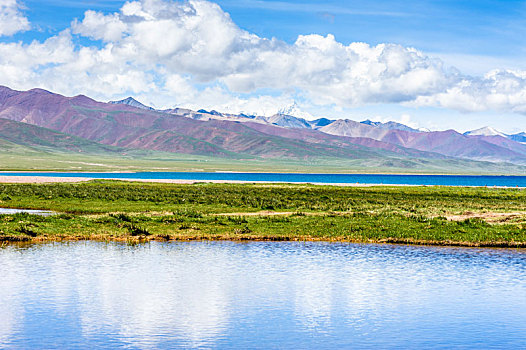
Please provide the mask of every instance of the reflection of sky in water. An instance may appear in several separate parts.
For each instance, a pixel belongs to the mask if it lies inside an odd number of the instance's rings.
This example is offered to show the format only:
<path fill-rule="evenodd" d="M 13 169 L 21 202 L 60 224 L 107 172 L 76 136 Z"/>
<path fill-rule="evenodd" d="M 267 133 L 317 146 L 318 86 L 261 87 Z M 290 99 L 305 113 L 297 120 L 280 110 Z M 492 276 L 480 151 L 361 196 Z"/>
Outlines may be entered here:
<path fill-rule="evenodd" d="M 382 347 L 515 347 L 526 342 L 526 252 L 512 251 L 311 243 L 155 243 L 132 247 L 124 245 L 87 242 L 41 245 L 23 249 L 7 247 L 0 250 L 0 347 L 32 348 L 93 347 L 157 348 L 184 347 L 293 348 L 318 347 L 330 348 L 371 346 Z"/>
<path fill-rule="evenodd" d="M 12 214 L 25 213 L 34 215 L 45 216 L 50 216 L 56 214 L 55 212 L 42 210 L 21 209 L 1 208 L 0 209 L 0 215 L 4 214 L 8 214 L 8 215 Z"/>
<path fill-rule="evenodd" d="M 23 315 L 23 305 L 21 305 L 20 291 L 24 289 L 23 279 L 16 275 L 17 268 L 15 260 L 0 258 L 0 268 L 1 273 L 0 282 L 0 348 L 4 348 L 8 344 L 10 339 L 22 321 Z M 0 257 L 2 256 L 0 250 Z"/>

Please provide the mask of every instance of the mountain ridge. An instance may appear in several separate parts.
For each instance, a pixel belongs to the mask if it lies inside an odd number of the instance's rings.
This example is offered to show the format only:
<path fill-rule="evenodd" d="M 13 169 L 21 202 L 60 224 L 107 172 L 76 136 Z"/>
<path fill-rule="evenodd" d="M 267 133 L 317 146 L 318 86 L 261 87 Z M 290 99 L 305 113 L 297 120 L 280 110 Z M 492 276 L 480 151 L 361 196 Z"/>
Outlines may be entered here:
<path fill-rule="evenodd" d="M 440 159 L 446 161 L 458 159 L 526 164 L 526 144 L 498 135 L 464 135 L 453 130 L 426 132 L 417 130 L 395 122 L 380 123 L 368 121 L 358 122 L 346 119 L 331 120 L 324 118 L 309 120 L 281 114 L 268 117 L 227 114 L 203 110 L 194 111 L 182 108 L 158 110 L 142 105 L 135 105 L 136 100 L 125 99 L 114 103 L 103 103 L 82 95 L 67 97 L 40 89 L 17 91 L 0 86 L 0 117 L 21 123 L 31 124 L 105 145 L 131 149 L 140 149 L 222 157 L 264 159 L 305 159 L 324 158 L 347 159 L 403 159 L 407 167 L 417 163 L 416 159 Z"/>
<path fill-rule="evenodd" d="M 107 103 L 114 104 L 121 104 L 130 106 L 142 109 L 149 110 L 154 110 L 154 108 L 152 107 L 147 106 L 133 98 L 134 97 L 128 97 L 126 98 L 121 100 L 115 101 L 110 101 Z"/>

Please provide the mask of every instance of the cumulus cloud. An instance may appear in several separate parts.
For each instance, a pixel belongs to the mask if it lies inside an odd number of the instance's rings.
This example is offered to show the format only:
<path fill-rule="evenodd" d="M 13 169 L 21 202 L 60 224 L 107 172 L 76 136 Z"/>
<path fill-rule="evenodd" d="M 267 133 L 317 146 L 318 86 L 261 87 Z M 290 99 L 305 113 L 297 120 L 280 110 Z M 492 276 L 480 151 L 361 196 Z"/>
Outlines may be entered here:
<path fill-rule="evenodd" d="M 65 94 L 85 93 L 93 97 L 109 99 L 131 93 L 159 106 L 170 107 L 176 104 L 210 106 L 216 109 L 224 108 L 232 112 L 257 109 L 257 102 L 266 110 L 279 109 L 278 103 L 290 103 L 291 96 L 297 95 L 315 105 L 324 106 L 350 107 L 380 103 L 399 103 L 417 106 L 436 106 L 464 111 L 478 111 L 490 109 L 526 113 L 526 72 L 508 71 L 493 71 L 482 77 L 470 77 L 444 66 L 440 60 L 429 57 L 416 49 L 393 44 L 371 45 L 364 43 L 341 44 L 333 35 L 301 35 L 292 45 L 274 38 L 263 38 L 239 28 L 217 4 L 202 0 L 175 1 L 167 0 L 137 0 L 125 2 L 119 12 L 107 14 L 88 10 L 82 19 L 72 21 L 71 28 L 43 42 L 0 44 L 0 83 L 17 87 L 42 86 Z M 73 42 L 76 35 L 92 40 L 93 45 L 80 47 Z M 18 12 L 15 0 L 3 0 L 13 4 Z M 261 92 L 269 90 L 275 92 L 270 95 Z"/>
<path fill-rule="evenodd" d="M 22 14 L 20 5 L 17 2 L 17 0 L 0 0 L 0 36 L 7 36 L 15 34 L 15 33 L 28 30 L 30 26 L 28 19 Z"/>
<path fill-rule="evenodd" d="M 489 110 L 508 111 L 524 114 L 526 113 L 526 71 L 498 70 L 494 70 L 479 78 L 468 77 L 464 77 L 443 91 L 430 96 L 417 96 L 414 101 L 409 104 L 418 105 L 430 105 L 453 109 L 468 112 L 473 112 Z"/>
<path fill-rule="evenodd" d="M 127 3 L 118 14 L 105 15 L 91 11 L 86 12 L 84 20 L 73 22 L 73 32 L 91 38 L 110 42 L 116 54 L 140 53 L 134 61 L 145 65 L 160 64 L 170 73 L 187 74 L 199 82 L 221 81 L 231 92 L 246 93 L 261 89 L 299 89 L 318 103 L 351 106 L 367 103 L 408 101 L 417 96 L 443 91 L 451 79 L 445 74 L 441 61 L 430 59 L 417 50 L 396 45 L 384 44 L 372 47 L 364 43 L 354 43 L 346 46 L 336 41 L 335 36 L 301 35 L 292 46 L 276 39 L 262 38 L 240 29 L 218 5 L 210 2 L 193 0 L 182 3 L 169 2 L 158 0 L 144 0 Z"/>

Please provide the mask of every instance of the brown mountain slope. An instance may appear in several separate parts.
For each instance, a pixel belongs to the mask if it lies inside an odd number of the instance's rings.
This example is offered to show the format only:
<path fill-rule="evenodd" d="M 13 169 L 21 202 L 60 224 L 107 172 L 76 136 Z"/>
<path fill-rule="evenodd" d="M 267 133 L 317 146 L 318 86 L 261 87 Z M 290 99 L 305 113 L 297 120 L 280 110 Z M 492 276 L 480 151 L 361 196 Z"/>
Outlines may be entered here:
<path fill-rule="evenodd" d="M 0 118 L 39 126 L 99 143 L 118 147 L 237 158 L 292 158 L 297 159 L 320 158 L 371 159 L 405 158 L 435 159 L 451 157 L 497 161 L 510 161 L 526 165 L 526 153 L 517 152 L 523 145 L 512 141 L 514 149 L 506 148 L 509 143 L 489 142 L 484 139 L 465 136 L 453 131 L 425 133 L 383 129 L 347 120 L 339 120 L 317 131 L 306 129 L 293 129 L 251 122 L 243 123 L 222 119 L 196 120 L 179 115 L 136 108 L 129 105 L 101 103 L 84 96 L 66 97 L 39 89 L 22 92 L 0 86 Z M 178 113 L 174 109 L 169 113 Z"/>
<path fill-rule="evenodd" d="M 122 154 L 125 150 L 115 147 L 108 146 L 74 136 L 65 134 L 48 129 L 28 124 L 0 118 L 0 140 L 4 140 L 3 145 L 11 147 L 14 145 L 18 145 L 27 147 L 42 151 L 73 153 L 109 154 Z M 1 145 L 0 150 L 4 150 Z"/>
<path fill-rule="evenodd" d="M 319 143 L 313 144 L 300 140 L 262 133 L 243 124 L 234 122 L 217 120 L 201 121 L 154 111 L 138 109 L 130 106 L 101 103 L 84 96 L 66 97 L 39 89 L 22 92 L 0 87 L 0 117 L 43 127 L 108 145 L 130 148 L 136 148 L 184 153 L 236 157 L 256 156 L 266 158 L 288 157 L 293 158 L 326 157 L 338 157 L 350 159 L 358 158 L 385 157 L 383 153 L 370 148 L 350 144 L 343 147 Z"/>
<path fill-rule="evenodd" d="M 293 129 L 279 128 L 265 124 L 257 123 L 245 122 L 246 125 L 258 131 L 271 135 L 279 135 L 288 138 L 313 143 L 319 143 L 328 144 L 339 147 L 355 147 L 360 146 L 383 150 L 404 156 L 427 158 L 437 158 L 444 159 L 448 157 L 441 154 L 421 151 L 415 149 L 405 148 L 395 144 L 376 140 L 371 138 L 343 136 L 333 135 L 310 129 Z"/>
<path fill-rule="evenodd" d="M 464 135 L 452 130 L 432 132 L 413 132 L 401 130 L 393 130 L 378 128 L 348 120 L 338 120 L 331 124 L 321 128 L 320 131 L 334 135 L 357 137 L 364 137 L 404 147 L 427 152 L 437 153 L 448 156 L 469 159 L 492 161 L 505 161 L 516 162 L 522 164 L 526 164 L 526 146 L 514 141 L 509 140 L 505 143 L 491 140 L 486 137 L 473 137 Z"/>

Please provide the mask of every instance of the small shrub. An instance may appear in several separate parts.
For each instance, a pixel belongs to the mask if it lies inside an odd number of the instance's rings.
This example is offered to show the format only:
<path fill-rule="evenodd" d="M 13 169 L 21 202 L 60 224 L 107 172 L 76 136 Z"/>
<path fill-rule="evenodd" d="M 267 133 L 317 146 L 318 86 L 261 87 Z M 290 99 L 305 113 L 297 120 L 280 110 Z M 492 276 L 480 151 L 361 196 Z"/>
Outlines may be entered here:
<path fill-rule="evenodd" d="M 182 218 L 175 216 L 165 216 L 160 219 L 161 222 L 167 224 L 180 223 L 184 221 Z"/>
<path fill-rule="evenodd" d="M 248 222 L 245 217 L 239 216 L 229 216 L 228 215 L 227 220 L 233 223 L 238 225 L 243 224 L 247 224 Z"/>
<path fill-rule="evenodd" d="M 127 222 L 132 222 L 132 218 L 129 216 L 123 213 L 110 213 L 109 216 L 118 220 L 118 221 Z"/>
<path fill-rule="evenodd" d="M 20 233 L 27 235 L 31 237 L 37 237 L 38 235 L 38 233 L 37 233 L 31 229 L 28 225 L 22 225 L 16 230 Z"/>
<path fill-rule="evenodd" d="M 131 224 L 126 226 L 132 236 L 139 236 L 141 235 L 148 236 L 152 234 L 145 228 L 134 225 L 135 224 Z"/>
<path fill-rule="evenodd" d="M 243 228 L 239 228 L 234 230 L 234 233 L 237 234 L 248 234 L 253 232 L 246 224 Z"/>

